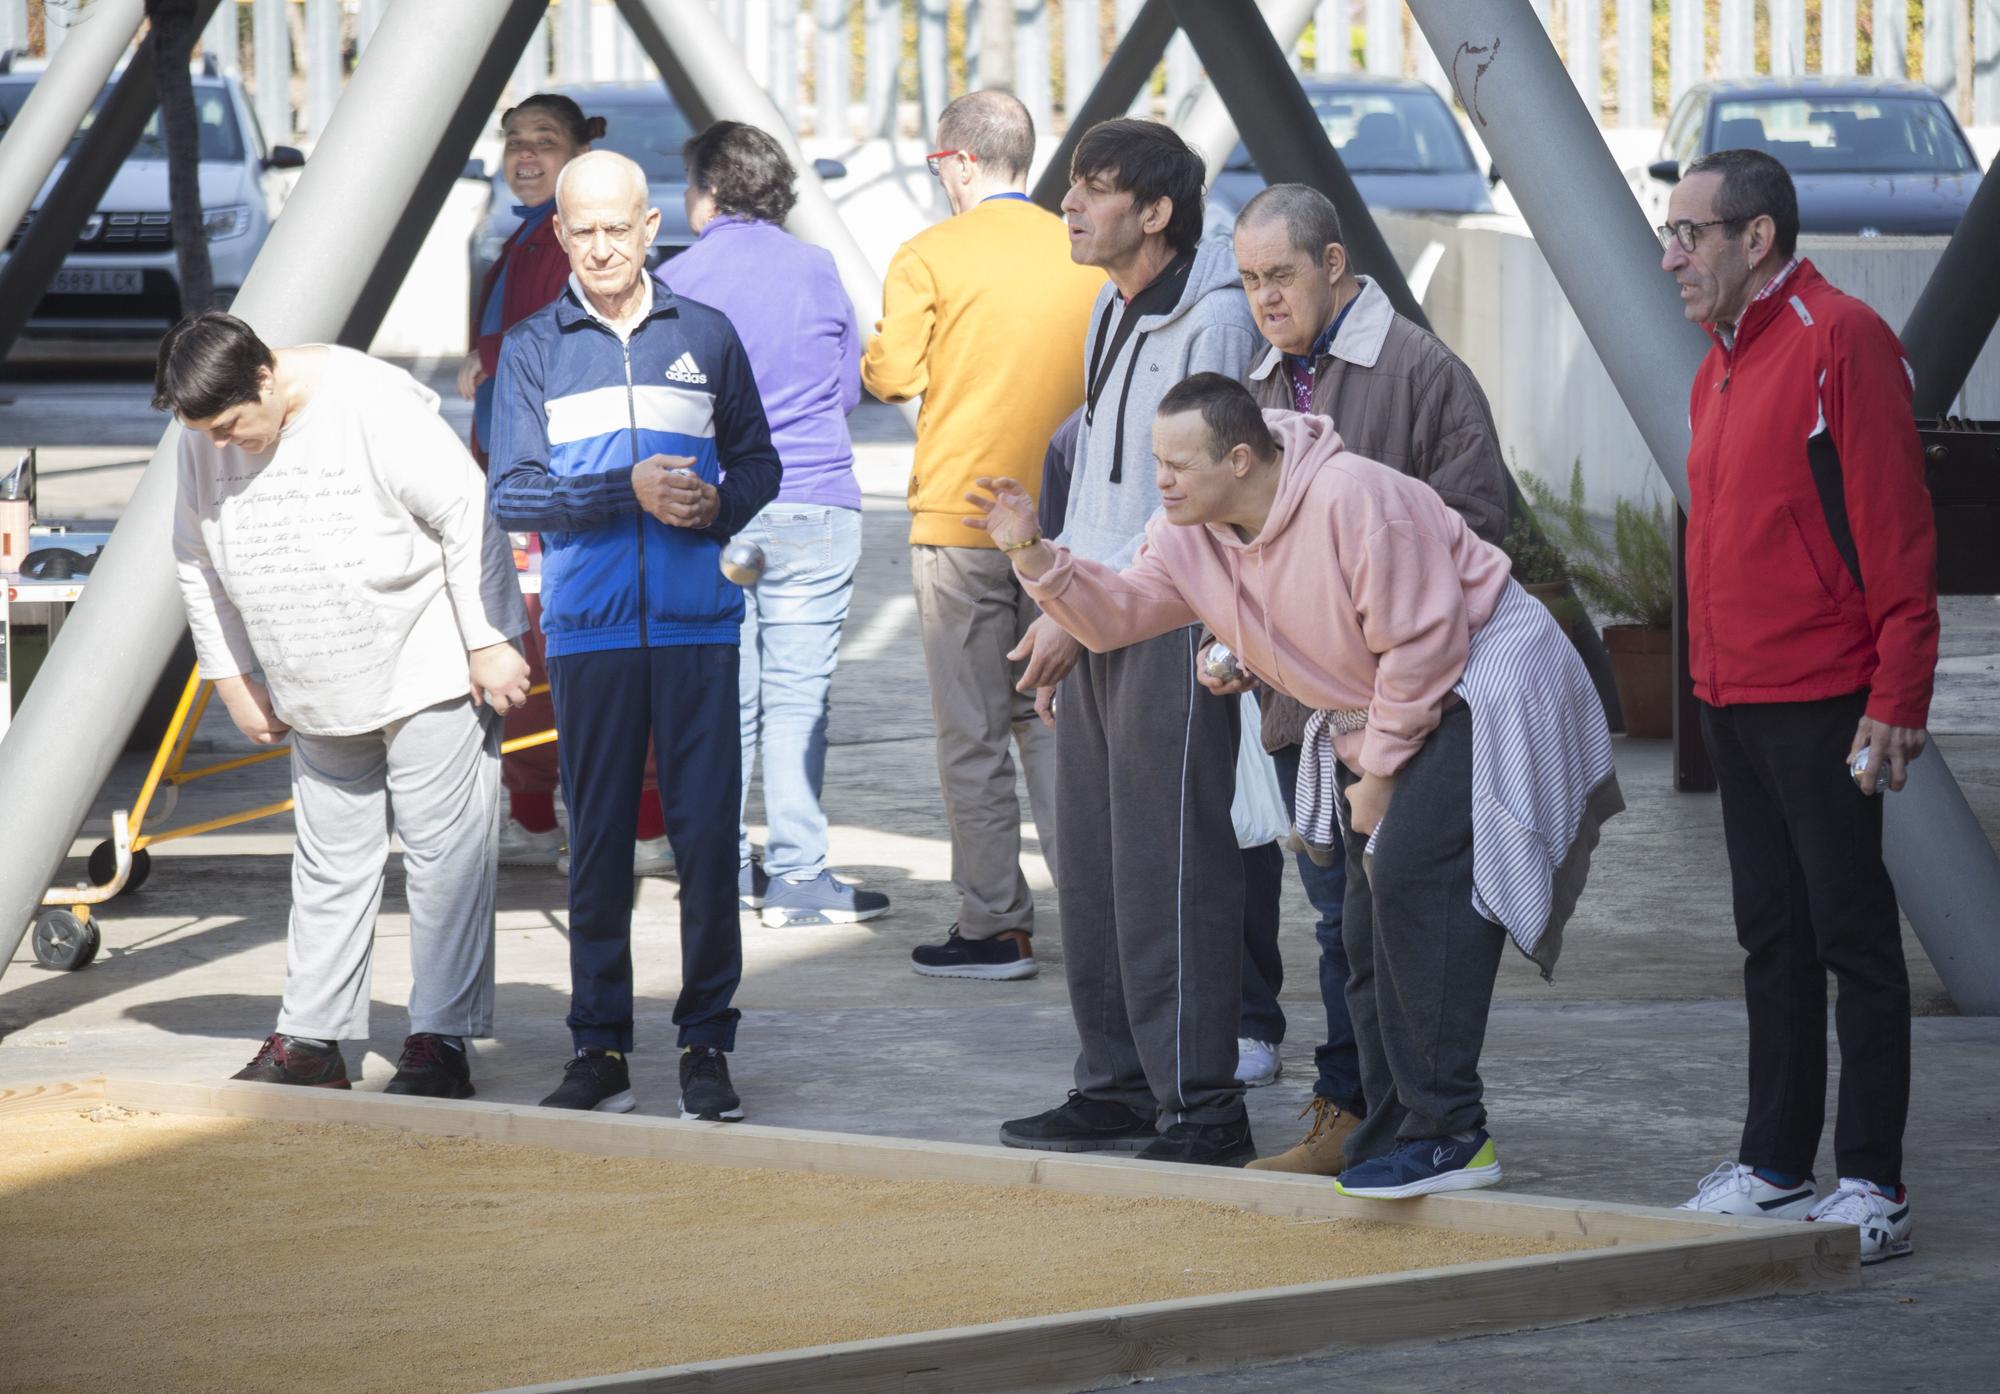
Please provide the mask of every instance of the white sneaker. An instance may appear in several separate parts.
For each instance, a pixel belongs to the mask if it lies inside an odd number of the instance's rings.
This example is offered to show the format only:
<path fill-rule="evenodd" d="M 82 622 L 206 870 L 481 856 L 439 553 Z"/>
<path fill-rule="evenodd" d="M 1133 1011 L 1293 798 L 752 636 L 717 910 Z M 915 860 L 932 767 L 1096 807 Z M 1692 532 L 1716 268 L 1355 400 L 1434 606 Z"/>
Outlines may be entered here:
<path fill-rule="evenodd" d="M 499 839 L 499 865 L 545 867 L 556 865 L 564 847 L 564 838 L 559 828 L 544 832 L 531 832 L 510 816 L 503 821 Z"/>
<path fill-rule="evenodd" d="M 669 839 L 663 835 L 657 839 L 640 840 L 636 843 L 634 873 L 635 877 L 673 877 L 676 873 L 676 867 Z"/>
<path fill-rule="evenodd" d="M 1816 1203 L 1805 1217 L 1809 1221 L 1855 1224 L 1860 1230 L 1860 1258 L 1865 1265 L 1913 1253 L 1911 1208 L 1905 1187 L 1898 1196 L 1891 1197 L 1863 1179 L 1841 1177 L 1838 1188 Z"/>
<path fill-rule="evenodd" d="M 1809 1180 L 1791 1188 L 1777 1187 L 1759 1177 L 1751 1167 L 1727 1160 L 1709 1173 L 1699 1184 L 1696 1195 L 1676 1208 L 1689 1210 L 1749 1217 L 1792 1220 L 1806 1218 L 1817 1197 L 1816 1186 Z"/>
<path fill-rule="evenodd" d="M 634 877 L 673 877 L 677 872 L 668 837 L 663 836 L 652 840 L 638 840 L 635 844 Z M 569 873 L 570 858 L 566 849 L 556 861 L 557 870 L 566 877 Z"/>
<path fill-rule="evenodd" d="M 1268 1085 L 1276 1081 L 1282 1073 L 1282 1064 L 1275 1044 L 1246 1038 L 1238 1038 L 1238 1059 L 1234 1077 L 1248 1088 Z"/>

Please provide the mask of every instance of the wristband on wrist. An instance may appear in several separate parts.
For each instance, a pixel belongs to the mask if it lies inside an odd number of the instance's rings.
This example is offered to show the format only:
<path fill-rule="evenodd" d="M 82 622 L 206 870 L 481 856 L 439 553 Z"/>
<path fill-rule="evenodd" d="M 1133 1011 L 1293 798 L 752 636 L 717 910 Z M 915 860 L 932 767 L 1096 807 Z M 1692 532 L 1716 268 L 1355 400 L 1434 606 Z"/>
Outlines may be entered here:
<path fill-rule="evenodd" d="M 1037 535 L 1025 540 L 1009 544 L 1000 544 L 1000 549 L 1005 553 L 1011 553 L 1026 549 L 1043 540 L 1042 536 L 1038 533 Z"/>

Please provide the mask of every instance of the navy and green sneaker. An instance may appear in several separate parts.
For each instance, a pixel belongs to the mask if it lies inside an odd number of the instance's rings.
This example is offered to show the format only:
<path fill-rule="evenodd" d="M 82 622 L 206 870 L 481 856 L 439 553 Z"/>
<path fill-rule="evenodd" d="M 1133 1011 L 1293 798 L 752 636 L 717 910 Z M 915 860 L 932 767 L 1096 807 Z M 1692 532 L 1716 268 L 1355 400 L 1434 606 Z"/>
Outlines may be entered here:
<path fill-rule="evenodd" d="M 1451 1136 L 1404 1140 L 1389 1153 L 1348 1168 L 1337 1177 L 1336 1188 L 1340 1194 L 1359 1198 L 1404 1199 L 1430 1193 L 1481 1188 L 1500 1182 L 1502 1171 L 1492 1139 L 1483 1127 L 1466 1138 Z"/>

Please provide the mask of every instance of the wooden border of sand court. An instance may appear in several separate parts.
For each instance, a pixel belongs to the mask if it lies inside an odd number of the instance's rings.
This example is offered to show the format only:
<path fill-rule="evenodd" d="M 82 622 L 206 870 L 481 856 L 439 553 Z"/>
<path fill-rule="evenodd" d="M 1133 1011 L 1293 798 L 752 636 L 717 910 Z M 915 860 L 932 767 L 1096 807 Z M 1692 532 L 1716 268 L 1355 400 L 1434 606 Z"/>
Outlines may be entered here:
<path fill-rule="evenodd" d="M 443 1101 L 243 1083 L 197 1084 L 101 1079 L 0 1090 L 0 1117 L 101 1103 L 164 1113 L 371 1126 L 602 1156 L 875 1178 L 1027 1187 L 1120 1198 L 1149 1197 L 1209 1201 L 1281 1217 L 1362 1219 L 1596 1246 L 1571 1252 L 1009 1321 L 536 1385 L 535 1394 L 617 1391 L 621 1394 L 743 1394 L 810 1389 L 816 1394 L 982 1390 L 1080 1391 L 1128 1376 L 1180 1374 L 1369 1345 L 1453 1338 L 1760 1297 L 1834 1290 L 1859 1280 L 1858 1234 L 1852 1227 L 1746 1219 L 1482 1190 L 1391 1203 L 1341 1197 L 1324 1179 L 978 1146 L 629 1115 L 567 1113 L 522 1105 Z"/>

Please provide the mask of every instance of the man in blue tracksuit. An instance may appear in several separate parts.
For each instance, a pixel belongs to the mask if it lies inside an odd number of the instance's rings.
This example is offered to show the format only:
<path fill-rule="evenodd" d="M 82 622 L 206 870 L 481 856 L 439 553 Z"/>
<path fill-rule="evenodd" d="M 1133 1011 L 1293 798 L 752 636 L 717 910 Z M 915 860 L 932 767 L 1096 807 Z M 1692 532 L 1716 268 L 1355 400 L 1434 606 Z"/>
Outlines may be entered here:
<path fill-rule="evenodd" d="M 503 528 L 541 532 L 544 551 L 542 607 L 562 781 L 570 813 L 570 922 L 574 1056 L 545 1106 L 629 1112 L 635 1106 L 625 1054 L 633 1048 L 631 925 L 634 828 L 650 732 L 657 751 L 659 798 L 680 877 L 682 988 L 673 1014 L 682 1048 L 680 1114 L 685 1118 L 740 1120 L 743 1110 L 726 1068 L 739 1014 L 731 1004 L 742 971 L 736 883 L 740 761 L 737 660 L 743 593 L 719 573 L 720 548 L 777 494 L 781 472 L 748 359 L 728 319 L 709 307 L 677 297 L 648 276 L 644 258 L 658 224 L 641 168 L 621 155 L 593 151 L 565 165 L 557 186 L 556 228 L 574 272 L 562 295 L 508 332 L 499 359 L 490 486 L 492 512 Z"/>

